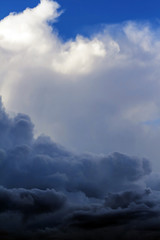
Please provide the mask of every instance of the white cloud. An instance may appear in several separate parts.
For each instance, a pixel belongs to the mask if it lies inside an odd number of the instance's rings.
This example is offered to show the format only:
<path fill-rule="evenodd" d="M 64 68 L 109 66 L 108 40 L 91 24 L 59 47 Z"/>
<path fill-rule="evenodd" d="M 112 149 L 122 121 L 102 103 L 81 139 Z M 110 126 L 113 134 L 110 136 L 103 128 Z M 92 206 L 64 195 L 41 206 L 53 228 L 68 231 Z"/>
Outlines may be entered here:
<path fill-rule="evenodd" d="M 80 151 L 87 151 L 104 152 L 119 151 L 135 155 L 146 156 L 158 160 L 159 156 L 160 126 L 146 125 L 145 122 L 160 118 L 159 74 L 160 76 L 159 64 L 160 48 L 159 31 L 146 24 L 142 24 L 129 22 L 115 26 L 106 26 L 104 31 L 88 38 L 78 35 L 76 39 L 63 42 L 58 35 L 56 29 L 52 29 L 49 22 L 55 22 L 60 13 L 58 12 L 59 6 L 55 1 L 43 0 L 35 9 L 27 9 L 21 14 L 12 14 L 0 21 L 0 91 L 7 109 L 17 112 L 21 111 L 31 115 L 37 127 L 38 132 L 42 131 L 50 135 L 62 144 Z"/>
<path fill-rule="evenodd" d="M 55 2 L 50 1 L 46 0 L 41 0 L 41 2 L 38 6 L 33 9 L 26 9 L 23 13 L 15 14 L 17 13 L 12 13 L 7 17 L 2 20 L 1 19 L 0 28 L 0 43 L 1 47 L 7 50 L 15 51 L 26 50 L 25 47 L 30 47 L 39 51 L 41 51 L 41 49 L 36 48 L 36 47 L 38 43 L 38 47 L 43 47 L 44 43 L 45 47 L 49 44 L 48 43 L 46 35 L 50 33 L 51 32 L 51 28 L 47 25 L 47 22 L 51 20 L 55 21 L 55 20 L 60 14 L 56 11 L 59 7 L 59 5 Z"/>
<path fill-rule="evenodd" d="M 103 43 L 97 39 L 90 40 L 83 38 L 80 36 L 78 36 L 75 41 L 71 41 L 64 45 L 61 50 L 59 55 L 53 61 L 53 69 L 58 72 L 65 74 L 77 74 L 86 73 L 90 71 L 93 65 L 96 56 L 97 57 L 105 57 L 106 53 Z"/>

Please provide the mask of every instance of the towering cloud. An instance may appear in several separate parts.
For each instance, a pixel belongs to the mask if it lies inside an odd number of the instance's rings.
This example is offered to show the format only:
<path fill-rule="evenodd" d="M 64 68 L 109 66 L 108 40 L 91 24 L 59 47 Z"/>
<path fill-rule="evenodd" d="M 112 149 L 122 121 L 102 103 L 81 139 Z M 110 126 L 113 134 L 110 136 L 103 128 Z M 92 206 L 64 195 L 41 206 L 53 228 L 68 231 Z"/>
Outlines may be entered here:
<path fill-rule="evenodd" d="M 159 30 L 146 23 L 129 22 L 112 26 L 106 25 L 100 32 L 92 34 L 89 38 L 79 35 L 75 38 L 64 42 L 56 29 L 56 21 L 61 13 L 58 3 L 47 0 L 43 0 L 34 9 L 27 9 L 21 13 L 13 13 L 0 21 L 0 91 L 8 111 L 23 112 L 31 116 L 36 125 L 36 134 L 43 132 L 50 135 L 59 143 L 78 152 L 108 153 L 118 151 L 133 155 L 145 156 L 153 159 L 154 166 L 159 167 L 158 161 L 159 157 L 159 120 L 160 116 L 159 107 Z"/>
<path fill-rule="evenodd" d="M 12 13 L 0 21 L 0 91 L 8 114 L 0 101 L 0 237 L 7 240 L 12 239 L 98 239 L 160 239 L 159 226 L 160 213 L 159 208 L 160 193 L 159 188 L 160 179 L 159 174 L 152 170 L 152 165 L 158 169 L 160 131 L 159 90 L 159 31 L 148 24 L 144 24 L 129 22 L 112 26 L 104 26 L 103 31 L 94 34 L 88 38 L 80 35 L 65 42 L 60 37 L 55 27 L 61 12 L 57 2 L 49 0 L 41 0 L 38 6 L 32 9 L 27 9 L 21 13 Z M 35 128 L 29 116 L 34 120 Z M 84 154 L 77 152 L 89 152 Z M 151 158 L 152 164 L 147 158 Z M 63 144 L 65 148 L 57 143 Z"/>

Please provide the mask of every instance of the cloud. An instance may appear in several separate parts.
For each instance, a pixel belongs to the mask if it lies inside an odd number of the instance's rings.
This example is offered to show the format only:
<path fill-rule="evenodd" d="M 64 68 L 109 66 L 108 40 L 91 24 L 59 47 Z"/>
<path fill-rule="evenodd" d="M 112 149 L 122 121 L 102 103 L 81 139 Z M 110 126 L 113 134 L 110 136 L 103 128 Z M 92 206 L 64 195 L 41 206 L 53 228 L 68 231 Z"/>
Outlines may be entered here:
<path fill-rule="evenodd" d="M 63 42 L 55 29 L 57 19 L 60 14 L 59 5 L 53 1 L 43 0 L 36 8 L 28 9 L 21 13 L 13 13 L 0 21 L 1 36 L 0 41 L 0 62 L 1 66 L 0 75 L 0 88 L 2 96 L 8 110 L 27 113 L 31 116 L 36 124 L 37 133 L 43 132 L 50 135 L 58 142 L 79 152 L 90 151 L 110 153 L 108 152 L 119 151 L 148 157 L 154 159 L 155 165 L 158 158 L 159 125 L 155 126 L 144 124 L 148 121 L 154 121 L 159 118 L 159 77 L 159 43 L 157 30 L 146 24 L 129 22 L 124 24 L 104 27 L 103 32 L 96 33 L 89 38 L 79 35 L 74 39 Z"/>
<path fill-rule="evenodd" d="M 100 233 L 102 238 L 110 236 L 116 239 L 117 235 L 113 234 L 124 234 L 127 226 L 129 237 L 132 231 L 136 234 L 141 234 L 141 228 L 145 233 L 148 228 L 150 234 L 153 228 L 159 230 L 156 219 L 160 217 L 159 210 L 159 201 L 160 197 L 159 192 L 154 186 L 153 172 L 152 172 L 149 160 L 132 157 L 117 152 L 109 155 L 82 154 L 78 155 L 69 151 L 52 141 L 49 137 L 42 135 L 36 138 L 33 135 L 34 128 L 30 118 L 26 115 L 19 113 L 12 118 L 6 113 L 1 101 L 0 106 L 0 123 L 1 129 L 0 144 L 0 235 L 9 239 L 12 234 L 12 239 L 24 238 L 38 239 L 41 237 L 48 239 L 57 237 L 59 239 L 76 238 L 81 239 L 82 234 L 88 239 L 96 239 Z M 149 187 L 153 185 L 153 192 Z M 146 234 L 142 234 L 142 237 L 146 236 Z M 138 224 L 134 225 L 135 220 Z"/>
<path fill-rule="evenodd" d="M 54 25 L 60 15 L 59 6 L 55 1 L 42 0 L 38 6 L 32 9 L 27 9 L 21 13 L 13 13 L 0 21 L 0 89 L 8 114 L 0 101 L 0 236 L 6 239 L 38 239 L 42 238 L 49 239 L 55 238 L 60 239 L 95 239 L 99 238 L 104 239 L 135 239 L 139 236 L 143 239 L 159 239 L 159 173 L 152 172 L 152 165 L 160 167 L 157 161 L 159 157 L 159 124 L 154 124 L 159 118 L 159 30 L 147 24 L 129 22 L 112 26 L 105 26 L 103 31 L 94 34 L 88 38 L 80 35 L 65 42 L 62 41 Z M 105 154 L 78 153 L 66 149 L 56 142 L 80 152 L 89 151 L 97 153 L 103 152 Z M 36 129 L 28 115 L 32 117 L 35 123 Z M 141 156 L 151 157 L 151 161 Z"/>
<path fill-rule="evenodd" d="M 135 157 L 129 157 L 123 154 L 117 153 L 107 156 L 98 156 L 89 154 L 77 155 L 66 150 L 62 147 L 52 141 L 49 137 L 43 136 L 34 139 L 33 134 L 33 125 L 30 119 L 27 115 L 19 114 L 13 118 L 10 118 L 5 112 L 4 108 L 1 106 L 1 113 L 3 117 L 0 120 L 0 126 L 3 126 L 0 142 L 1 152 L 1 175 L 3 176 L 0 181 L 3 186 L 11 188 L 24 187 L 28 189 L 35 188 L 46 189 L 47 187 L 54 188 L 58 191 L 60 190 L 71 191 L 82 191 L 89 197 L 98 197 L 105 196 L 106 192 L 115 190 L 126 189 L 134 185 L 135 183 L 135 189 L 138 181 L 146 175 L 151 174 L 151 167 L 149 161 L 146 159 L 139 159 Z"/>
<path fill-rule="evenodd" d="M 36 189 L 29 190 L 21 189 L 11 189 L 13 190 L 6 189 L 1 187 L 0 192 L 1 197 L 0 203 L 1 207 L 0 212 L 2 213 L 7 211 L 20 212 L 25 215 L 28 216 L 36 214 L 40 214 L 57 211 L 62 207 L 65 201 L 65 200 L 64 196 L 57 193 L 53 190 L 49 190 L 44 191 Z"/>
<path fill-rule="evenodd" d="M 88 38 L 80 35 L 63 43 L 56 28 L 56 22 L 61 13 L 57 2 L 45 0 L 40 2 L 38 6 L 32 9 L 27 9 L 21 13 L 13 13 L 0 21 L 0 62 L 1 66 L 0 75 L 0 88 L 2 96 L 8 111 L 23 112 L 30 115 L 36 124 L 36 135 L 44 132 L 63 145 L 78 152 L 110 153 L 115 151 L 124 152 L 128 154 L 143 156 L 153 159 L 154 166 L 159 167 L 158 161 L 159 155 L 159 125 L 154 124 L 155 120 L 160 118 L 159 105 L 159 30 L 146 23 L 128 22 L 111 26 L 104 26 L 103 31 L 94 34 Z M 149 125 L 148 121 L 153 123 Z"/>

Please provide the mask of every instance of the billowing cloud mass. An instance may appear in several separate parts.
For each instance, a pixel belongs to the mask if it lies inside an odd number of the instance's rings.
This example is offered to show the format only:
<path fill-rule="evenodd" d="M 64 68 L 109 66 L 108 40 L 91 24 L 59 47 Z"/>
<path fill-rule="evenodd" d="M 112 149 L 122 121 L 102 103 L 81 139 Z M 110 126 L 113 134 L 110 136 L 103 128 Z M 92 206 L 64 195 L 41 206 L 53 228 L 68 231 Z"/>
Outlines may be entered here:
<path fill-rule="evenodd" d="M 52 141 L 49 137 L 42 135 L 36 138 L 33 136 L 33 125 L 29 117 L 24 114 L 19 114 L 11 119 L 0 102 L 0 211 L 0 236 L 6 239 L 39 239 L 43 238 L 48 239 L 84 239 L 96 239 L 100 236 L 104 239 L 109 236 L 112 239 L 117 239 L 122 235 L 124 239 L 131 239 L 139 235 L 146 240 L 151 237 L 160 237 L 158 220 L 160 217 L 159 204 L 160 194 L 158 185 L 160 176 L 153 172 L 149 160 L 135 157 L 131 157 L 117 152 L 109 155 L 99 155 L 89 154 L 77 155 L 68 151 L 61 146 Z"/>
<path fill-rule="evenodd" d="M 151 158 L 155 167 L 160 168 L 159 164 L 160 118 L 159 104 L 160 100 L 159 93 L 159 51 L 160 47 L 159 34 L 159 27 L 154 27 L 148 23 L 127 22 L 122 24 L 101 26 L 101 31 L 93 33 L 90 37 L 79 35 L 74 39 L 63 41 L 56 27 L 56 21 L 60 21 L 61 9 L 56 1 L 42 0 L 36 8 L 28 9 L 21 13 L 12 13 L 0 21 L 0 91 L 7 110 L 11 112 L 23 112 L 31 116 L 36 125 L 35 134 L 45 133 L 50 135 L 53 139 L 70 149 L 80 152 L 108 153 L 118 151 L 133 155 Z"/>
<path fill-rule="evenodd" d="M 7 110 L 7 114 L 0 100 L 0 237 L 6 240 L 29 239 L 60 239 L 64 240 L 81 239 L 91 240 L 121 239 L 125 240 L 140 239 L 160 239 L 160 205 L 160 175 L 155 170 L 155 166 L 159 171 L 160 113 L 159 77 L 160 73 L 159 63 L 160 55 L 159 29 L 147 23 L 128 22 L 120 24 L 101 27 L 101 31 L 94 33 L 89 37 L 79 35 L 74 39 L 63 41 L 56 27 L 56 22 L 62 13 L 59 5 L 55 1 L 47 0 L 41 0 L 38 6 L 32 9 L 27 9 L 21 13 L 12 13 L 0 21 L 0 93 Z M 33 119 L 34 125 L 29 116 Z"/>
<path fill-rule="evenodd" d="M 131 157 L 117 152 L 109 155 L 82 154 L 78 155 L 68 151 L 66 149 L 52 141 L 49 137 L 42 135 L 35 138 L 33 132 L 34 128 L 33 124 L 28 116 L 24 114 L 18 114 L 12 118 L 6 113 L 2 103 L 0 103 L 0 209 L 0 236 L 7 240 L 12 239 L 75 239 L 97 239 L 98 236 L 105 240 L 107 236 L 111 239 L 134 239 L 139 236 L 143 239 L 155 239 L 160 236 L 159 227 L 159 220 L 160 216 L 159 205 L 160 196 L 159 187 L 159 175 L 153 172 L 150 161 L 144 158 Z"/>

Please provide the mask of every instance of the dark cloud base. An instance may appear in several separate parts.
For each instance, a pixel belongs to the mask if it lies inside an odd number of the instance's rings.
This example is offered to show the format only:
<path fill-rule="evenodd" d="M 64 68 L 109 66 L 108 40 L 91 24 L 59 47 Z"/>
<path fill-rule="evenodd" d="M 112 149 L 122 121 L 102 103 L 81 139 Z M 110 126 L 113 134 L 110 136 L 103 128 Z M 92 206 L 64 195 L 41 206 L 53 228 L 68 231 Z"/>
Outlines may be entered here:
<path fill-rule="evenodd" d="M 29 239 L 58 240 L 62 239 L 66 240 L 79 239 L 90 240 L 105 239 L 160 239 L 160 198 L 159 183 L 151 169 L 150 162 L 146 159 L 140 159 L 136 157 L 132 157 L 119 153 L 114 153 L 108 156 L 102 155 L 93 155 L 89 154 L 77 155 L 68 151 L 54 142 L 48 136 L 40 136 L 35 139 L 33 133 L 34 127 L 29 117 L 23 114 L 19 114 L 12 119 L 8 116 L 1 102 L 0 105 L 0 238 L 4 240 Z"/>

